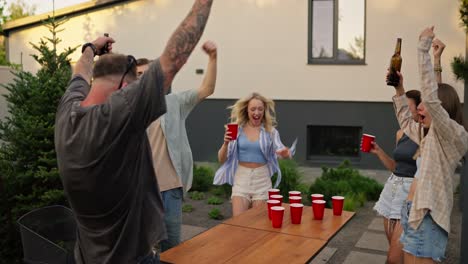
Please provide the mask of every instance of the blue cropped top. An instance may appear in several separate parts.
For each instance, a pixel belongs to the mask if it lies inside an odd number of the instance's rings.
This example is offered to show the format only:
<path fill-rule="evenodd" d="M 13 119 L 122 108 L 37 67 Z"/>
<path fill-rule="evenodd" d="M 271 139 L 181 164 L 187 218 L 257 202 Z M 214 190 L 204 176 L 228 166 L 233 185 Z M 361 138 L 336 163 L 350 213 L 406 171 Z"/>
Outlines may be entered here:
<path fill-rule="evenodd" d="M 259 140 L 257 140 L 253 142 L 249 140 L 243 132 L 244 131 L 240 130 L 240 134 L 238 140 L 238 152 L 239 162 L 249 162 L 265 164 L 267 163 L 267 161 L 261 150 Z"/>

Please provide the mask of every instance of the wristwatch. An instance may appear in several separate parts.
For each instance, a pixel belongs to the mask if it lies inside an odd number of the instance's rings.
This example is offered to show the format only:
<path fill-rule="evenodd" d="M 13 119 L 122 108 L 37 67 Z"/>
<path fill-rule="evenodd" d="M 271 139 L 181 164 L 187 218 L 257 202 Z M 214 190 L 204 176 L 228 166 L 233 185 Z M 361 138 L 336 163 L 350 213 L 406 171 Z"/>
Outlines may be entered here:
<path fill-rule="evenodd" d="M 82 53 L 84 53 L 84 51 L 85 51 L 87 47 L 91 47 L 92 50 L 94 55 L 92 56 L 96 56 L 97 54 L 97 49 L 95 45 L 91 43 L 85 43 L 82 47 Z"/>

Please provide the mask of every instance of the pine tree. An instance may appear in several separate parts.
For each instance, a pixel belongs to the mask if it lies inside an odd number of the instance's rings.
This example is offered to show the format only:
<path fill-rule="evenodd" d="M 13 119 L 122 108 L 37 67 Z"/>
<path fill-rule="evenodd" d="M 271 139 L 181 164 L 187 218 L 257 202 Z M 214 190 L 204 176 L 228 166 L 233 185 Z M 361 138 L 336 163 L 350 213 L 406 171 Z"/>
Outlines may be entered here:
<path fill-rule="evenodd" d="M 6 263 L 16 263 L 22 258 L 21 241 L 16 222 L 20 216 L 36 208 L 54 204 L 67 204 L 57 167 L 56 155 L 54 147 L 54 126 L 56 109 L 71 77 L 71 69 L 69 55 L 74 52 L 76 48 L 68 48 L 59 54 L 56 47 L 61 41 L 56 34 L 60 32 L 59 28 L 67 20 L 50 17 L 44 23 L 51 33 L 51 37 L 43 37 L 38 44 L 30 43 L 39 55 L 31 55 L 41 66 L 36 74 L 24 71 L 14 72 L 15 77 L 13 82 L 5 86 L 9 93 L 5 96 L 7 101 L 8 115 L 0 124 L 0 224 L 0 259 Z"/>

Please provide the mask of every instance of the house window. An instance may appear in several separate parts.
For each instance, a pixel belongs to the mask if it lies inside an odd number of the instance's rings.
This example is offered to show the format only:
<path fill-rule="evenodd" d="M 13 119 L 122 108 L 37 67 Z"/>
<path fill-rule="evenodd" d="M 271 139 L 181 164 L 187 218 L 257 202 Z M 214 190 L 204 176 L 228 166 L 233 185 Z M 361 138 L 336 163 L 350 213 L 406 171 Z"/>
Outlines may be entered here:
<path fill-rule="evenodd" d="M 359 158 L 360 138 L 362 127 L 344 126 L 319 126 L 309 125 L 307 128 L 307 155 L 308 159 L 318 159 L 334 157 L 341 158 L 345 157 L 354 158 L 352 157 Z"/>
<path fill-rule="evenodd" d="M 309 0 L 309 27 L 308 60 L 309 64 L 365 64 L 365 12 L 366 0 Z"/>

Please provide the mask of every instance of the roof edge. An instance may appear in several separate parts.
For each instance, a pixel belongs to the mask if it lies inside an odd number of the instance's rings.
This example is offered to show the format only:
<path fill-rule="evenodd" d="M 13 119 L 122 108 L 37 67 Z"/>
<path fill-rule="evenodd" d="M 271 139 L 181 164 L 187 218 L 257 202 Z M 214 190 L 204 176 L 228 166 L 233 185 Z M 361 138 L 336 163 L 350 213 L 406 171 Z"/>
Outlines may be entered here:
<path fill-rule="evenodd" d="M 59 18 L 64 16 L 71 15 L 82 12 L 96 9 L 101 8 L 105 6 L 129 1 L 131 0 L 94 0 L 59 9 L 55 11 L 55 17 Z M 28 26 L 39 23 L 54 15 L 53 11 L 45 13 L 26 17 L 7 22 L 3 26 L 4 34 L 8 35 L 8 32 L 19 28 Z"/>

